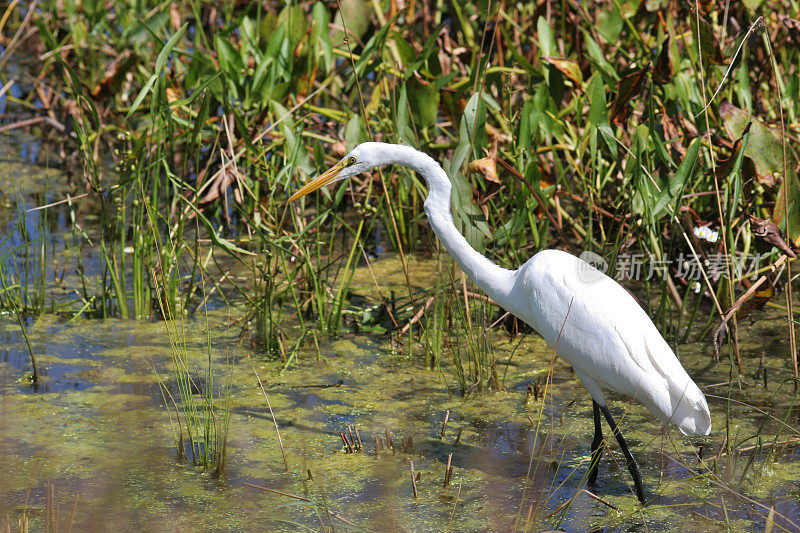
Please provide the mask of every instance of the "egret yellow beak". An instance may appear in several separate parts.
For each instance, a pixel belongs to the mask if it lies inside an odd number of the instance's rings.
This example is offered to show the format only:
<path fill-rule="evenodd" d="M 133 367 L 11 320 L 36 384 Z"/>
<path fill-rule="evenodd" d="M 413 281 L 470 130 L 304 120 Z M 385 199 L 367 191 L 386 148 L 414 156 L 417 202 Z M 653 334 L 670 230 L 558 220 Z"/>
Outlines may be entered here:
<path fill-rule="evenodd" d="M 330 169 L 306 184 L 299 190 L 292 195 L 287 202 L 288 203 L 307 195 L 336 180 L 341 171 L 346 167 L 345 163 L 340 161 Z"/>

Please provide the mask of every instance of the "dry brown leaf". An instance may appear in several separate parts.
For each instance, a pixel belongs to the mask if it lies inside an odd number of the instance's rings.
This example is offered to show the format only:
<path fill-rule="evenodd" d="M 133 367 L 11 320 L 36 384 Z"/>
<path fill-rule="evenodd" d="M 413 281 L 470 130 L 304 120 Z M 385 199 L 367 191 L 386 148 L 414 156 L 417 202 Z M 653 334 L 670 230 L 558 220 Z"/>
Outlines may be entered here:
<path fill-rule="evenodd" d="M 481 159 L 475 160 L 469 163 L 468 168 L 471 172 L 476 172 L 484 176 L 485 180 L 500 184 L 501 184 L 497 174 L 497 165 L 496 160 L 490 156 L 488 156 Z"/>
<path fill-rule="evenodd" d="M 674 73 L 674 71 L 669 53 L 670 38 L 668 36 L 662 44 L 661 50 L 653 68 L 653 81 L 658 84 L 665 84 L 671 81 Z"/>
<path fill-rule="evenodd" d="M 182 26 L 183 18 L 180 9 L 181 2 L 170 2 L 170 19 L 173 30 L 177 32 Z"/>
<path fill-rule="evenodd" d="M 681 136 L 678 127 L 673 119 L 671 119 L 662 104 L 661 109 L 661 122 L 663 129 L 665 139 L 672 148 L 676 150 L 681 156 L 685 156 L 686 149 L 680 141 Z"/>
<path fill-rule="evenodd" d="M 757 289 L 753 295 L 742 303 L 741 307 L 737 310 L 736 315 L 737 319 L 743 319 L 752 311 L 758 309 L 762 309 L 767 302 L 774 296 L 775 290 L 772 280 L 768 279 Z"/>
<path fill-rule="evenodd" d="M 752 121 L 746 127 L 742 134 L 735 142 L 729 157 L 718 160 L 716 165 L 715 172 L 709 170 L 708 175 L 714 174 L 719 180 L 726 179 L 733 169 L 734 164 L 740 153 L 744 136 L 749 132 Z"/>
<path fill-rule="evenodd" d="M 753 233 L 755 236 L 780 249 L 786 255 L 791 258 L 797 257 L 796 251 L 792 245 L 785 240 L 785 234 L 773 223 L 768 220 L 761 219 L 752 215 L 748 215 L 748 219 Z"/>
<path fill-rule="evenodd" d="M 135 58 L 134 53 L 130 50 L 123 50 L 114 60 L 110 62 L 103 75 L 103 77 L 90 91 L 93 98 L 97 100 L 102 100 L 112 95 L 118 88 L 123 76 L 129 69 Z"/>
<path fill-rule="evenodd" d="M 510 136 L 504 133 L 493 126 L 487 123 L 485 126 L 487 135 L 495 144 L 496 142 L 507 143 L 512 140 Z"/>
<path fill-rule="evenodd" d="M 583 82 L 583 78 L 581 70 L 577 62 L 569 59 L 546 56 L 543 56 L 542 59 L 550 63 L 569 79 L 575 83 L 576 87 L 580 88 Z"/>
<path fill-rule="evenodd" d="M 800 21 L 796 20 L 784 15 L 779 15 L 779 17 L 783 23 L 787 30 L 789 37 L 792 41 L 796 43 L 800 43 Z"/>
<path fill-rule="evenodd" d="M 704 61 L 713 64 L 724 64 L 724 60 L 720 45 L 714 29 L 704 18 L 699 18 L 699 29 L 697 24 L 692 24 L 691 26 L 693 37 L 695 41 L 693 45 L 696 49 L 698 42 L 702 55 Z"/>
<path fill-rule="evenodd" d="M 682 127 L 687 137 L 694 138 L 698 136 L 698 131 L 694 124 L 684 115 L 681 113 L 679 116 L 679 120 Z"/>
<path fill-rule="evenodd" d="M 224 194 L 228 187 L 236 182 L 239 175 L 238 171 L 232 166 L 225 168 L 225 172 L 221 172 L 209 188 L 209 192 L 205 196 L 199 200 L 199 204 L 202 205 L 213 201 L 219 198 Z"/>
<path fill-rule="evenodd" d="M 342 140 L 331 145 L 331 153 L 340 158 L 347 154 L 346 145 Z"/>
<path fill-rule="evenodd" d="M 610 117 L 614 124 L 621 126 L 626 122 L 630 111 L 629 102 L 634 98 L 639 95 L 647 77 L 646 75 L 650 68 L 650 64 L 640 69 L 629 73 L 621 78 L 618 87 L 617 95 L 611 107 Z"/>
<path fill-rule="evenodd" d="M 166 93 L 167 103 L 171 104 L 180 99 L 180 89 L 173 87 L 167 87 L 165 91 Z"/>

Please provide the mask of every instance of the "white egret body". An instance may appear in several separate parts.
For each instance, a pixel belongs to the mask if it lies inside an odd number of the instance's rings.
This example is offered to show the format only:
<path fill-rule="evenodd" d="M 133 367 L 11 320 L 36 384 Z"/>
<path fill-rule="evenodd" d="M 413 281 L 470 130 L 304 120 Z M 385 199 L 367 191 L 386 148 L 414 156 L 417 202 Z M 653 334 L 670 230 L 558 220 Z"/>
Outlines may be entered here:
<path fill-rule="evenodd" d="M 368 142 L 358 146 L 336 165 L 291 196 L 292 201 L 329 183 L 350 177 L 380 165 L 399 164 L 413 169 L 426 180 L 429 191 L 424 206 L 429 223 L 443 245 L 464 272 L 495 302 L 533 327 L 560 356 L 571 365 L 593 399 L 595 426 L 589 481 L 595 482 L 602 445 L 602 434 L 599 415 L 602 410 L 626 457 L 639 499 L 644 500 L 638 468 L 607 407 L 602 390 L 606 388 L 635 398 L 662 422 L 675 424 L 683 434 L 707 435 L 711 428 L 710 414 L 704 395 L 688 375 L 649 317 L 629 293 L 615 281 L 575 256 L 559 250 L 542 250 L 515 271 L 502 268 L 474 250 L 455 226 L 450 209 L 451 182 L 441 166 L 431 157 L 408 146 Z"/>

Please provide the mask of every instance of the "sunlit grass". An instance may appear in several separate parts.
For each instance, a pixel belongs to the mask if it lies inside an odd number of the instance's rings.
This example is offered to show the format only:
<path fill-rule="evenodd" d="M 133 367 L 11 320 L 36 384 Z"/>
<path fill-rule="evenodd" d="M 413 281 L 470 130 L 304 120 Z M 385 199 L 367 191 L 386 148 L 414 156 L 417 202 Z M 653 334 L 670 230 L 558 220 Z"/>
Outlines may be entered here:
<path fill-rule="evenodd" d="M 408 170 L 388 168 L 286 206 L 288 194 L 360 142 L 371 139 L 411 144 L 439 159 L 453 182 L 454 219 L 473 247 L 505 267 L 514 268 L 547 247 L 596 252 L 617 273 L 633 258 L 654 275 L 626 281 L 672 346 L 707 340 L 728 308 L 783 255 L 776 240 L 763 241 L 747 222 L 749 213 L 774 222 L 795 244 L 800 236 L 800 197 L 794 141 L 800 88 L 797 60 L 797 8 L 790 2 L 762 2 L 759 7 L 644 3 L 409 3 L 395 14 L 385 2 L 349 2 L 353 14 L 332 4 L 308 1 L 272 7 L 192 2 L 176 5 L 45 1 L 33 21 L 22 6 L 9 6 L 1 24 L 36 44 L 35 62 L 12 37 L 4 56 L 28 70 L 36 88 L 4 97 L 15 113 L 45 112 L 67 133 L 51 142 L 63 145 L 77 186 L 69 201 L 71 265 L 81 283 L 69 304 L 48 307 L 47 290 L 54 283 L 47 208 L 30 217 L 26 200 L 2 190 L 19 212 L 0 242 L 0 309 L 15 314 L 23 330 L 40 315 L 165 321 L 179 397 L 173 399 L 181 434 L 199 465 L 223 470 L 230 384 L 215 389 L 210 362 L 201 386 L 186 363 L 184 340 L 188 320 L 201 321 L 210 306 L 246 301 L 246 317 L 235 322 L 242 340 L 261 357 L 281 359 L 282 370 L 291 370 L 303 348 L 313 346 L 320 361 L 319 339 L 351 331 L 391 337 L 391 349 L 437 372 L 451 392 L 491 394 L 505 387 L 493 341 L 506 333 L 489 327 L 503 311 L 483 299 L 438 250 L 423 213 L 424 184 Z M 761 355 L 739 343 L 765 303 L 785 308 L 788 365 L 796 378 L 796 288 L 791 267 L 769 277 L 762 290 L 731 317 L 724 355 L 731 369 L 729 391 L 746 385 Z M 400 288 L 373 274 L 368 291 L 352 282 L 357 269 L 390 252 L 399 255 L 405 280 Z M 783 433 L 736 436 L 725 418 L 726 458 L 751 441 L 781 441 Z M 408 255 L 437 253 L 437 268 L 432 279 L 418 279 L 408 270 Z M 718 257 L 757 255 L 760 271 L 740 275 Z M 517 521 L 524 529 L 548 524 L 544 507 Z M 88 275 L 83 262 L 85 249 L 99 250 L 100 273 Z M 88 228 L 77 205 L 89 205 L 99 213 L 100 228 Z M 796 381 L 770 393 L 787 403 Z M 694 230 L 708 225 L 720 238 L 699 238 Z M 697 266 L 692 276 L 675 264 L 678 257 Z M 758 470 L 750 454 L 740 477 Z"/>

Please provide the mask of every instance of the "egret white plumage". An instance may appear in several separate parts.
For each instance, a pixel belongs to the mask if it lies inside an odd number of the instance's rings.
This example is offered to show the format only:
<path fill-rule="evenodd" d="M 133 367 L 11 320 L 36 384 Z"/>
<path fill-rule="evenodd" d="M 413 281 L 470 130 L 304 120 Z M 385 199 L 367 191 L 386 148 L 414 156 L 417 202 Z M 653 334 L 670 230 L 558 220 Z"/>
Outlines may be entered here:
<path fill-rule="evenodd" d="M 591 447 L 591 459 L 588 481 L 595 484 L 603 443 L 600 413 L 605 417 L 623 452 L 640 501 L 645 502 L 639 469 L 605 401 L 602 389 L 606 388 L 632 397 L 640 402 L 663 423 L 673 423 L 685 435 L 708 435 L 711 428 L 710 414 L 704 395 L 688 375 L 649 317 L 628 292 L 612 279 L 571 254 L 558 250 L 542 250 L 515 271 L 500 267 L 473 249 L 455 226 L 450 209 L 451 182 L 441 166 L 431 157 L 408 146 L 373 142 L 367 142 L 359 145 L 329 170 L 307 184 L 289 198 L 290 202 L 333 182 L 345 179 L 382 165 L 397 164 L 411 168 L 427 181 L 428 193 L 424 208 L 431 227 L 445 248 L 464 272 L 495 302 L 534 328 L 563 360 L 572 365 L 578 377 L 592 397 L 595 432 Z"/>

